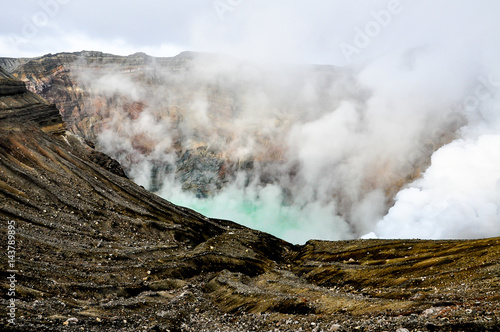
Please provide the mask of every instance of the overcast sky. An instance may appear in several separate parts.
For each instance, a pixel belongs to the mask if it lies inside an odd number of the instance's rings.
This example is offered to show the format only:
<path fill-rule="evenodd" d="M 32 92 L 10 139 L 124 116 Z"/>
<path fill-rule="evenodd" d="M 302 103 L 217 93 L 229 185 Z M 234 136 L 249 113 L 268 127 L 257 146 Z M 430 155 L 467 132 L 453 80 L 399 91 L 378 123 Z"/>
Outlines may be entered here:
<path fill-rule="evenodd" d="M 352 0 L 319 0 L 315 1 L 295 0 L 212 0 L 166 1 L 146 0 L 136 1 L 126 0 L 116 1 L 94 0 L 0 0 L 0 56 L 19 57 L 28 57 L 64 51 L 97 50 L 117 54 L 126 55 L 141 51 L 157 56 L 173 56 L 184 50 L 224 53 L 261 60 L 298 63 L 346 64 L 353 61 L 369 59 L 390 52 L 403 52 L 408 49 L 436 44 L 449 48 L 462 44 L 473 46 L 479 39 L 496 38 L 488 41 L 497 43 L 500 24 L 500 1 L 470 1 Z"/>

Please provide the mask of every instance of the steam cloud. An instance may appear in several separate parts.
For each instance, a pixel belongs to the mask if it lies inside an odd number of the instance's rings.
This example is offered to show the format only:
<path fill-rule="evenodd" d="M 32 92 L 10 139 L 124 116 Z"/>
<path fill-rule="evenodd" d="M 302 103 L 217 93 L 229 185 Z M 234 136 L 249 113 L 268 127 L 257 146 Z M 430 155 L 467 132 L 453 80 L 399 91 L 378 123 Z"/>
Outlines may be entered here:
<path fill-rule="evenodd" d="M 170 70 L 151 62 L 140 82 L 118 68 L 106 68 L 100 71 L 81 71 L 80 82 L 91 90 L 94 108 L 97 100 L 111 101 L 115 108 L 108 112 L 98 138 L 100 148 L 120 161 L 134 181 L 176 203 L 189 206 L 212 217 L 225 218 L 272 233 L 292 242 L 301 243 L 312 238 L 336 240 L 362 237 L 407 238 L 468 238 L 500 235 L 500 145 L 499 48 L 494 44 L 499 27 L 498 20 L 489 14 L 497 4 L 444 7 L 423 2 L 405 8 L 373 43 L 358 60 L 342 68 L 264 65 L 207 55 L 198 57 Z M 210 195 L 199 195 L 183 187 L 178 166 L 183 154 L 200 148 L 207 155 L 205 168 L 192 170 L 210 191 Z M 229 160 L 234 167 L 223 180 L 216 182 L 221 168 L 210 166 L 218 160 Z M 463 28 L 462 17 L 467 17 L 467 30 Z M 441 14 L 436 15 L 428 11 L 433 8 Z M 251 159 L 253 167 L 244 167 Z M 422 27 L 422 17 L 429 23 Z"/>

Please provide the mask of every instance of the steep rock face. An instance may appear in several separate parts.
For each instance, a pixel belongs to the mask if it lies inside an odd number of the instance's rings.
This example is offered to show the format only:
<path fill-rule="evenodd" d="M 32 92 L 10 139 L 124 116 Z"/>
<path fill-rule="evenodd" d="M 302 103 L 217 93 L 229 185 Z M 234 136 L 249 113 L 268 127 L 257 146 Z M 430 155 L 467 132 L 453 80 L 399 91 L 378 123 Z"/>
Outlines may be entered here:
<path fill-rule="evenodd" d="M 1 81 L 0 90 L 0 97 L 2 97 L 2 104 L 0 104 L 0 119 L 5 120 L 14 119 L 21 122 L 34 122 L 41 126 L 42 130 L 49 133 L 60 133 L 65 132 L 66 128 L 55 105 L 49 103 L 37 95 L 32 93 L 27 95 L 24 83 L 14 79 L 0 67 L 0 77 Z"/>
<path fill-rule="evenodd" d="M 331 242 L 311 241 L 300 248 L 264 233 L 245 228 L 229 221 L 210 219 L 161 199 L 122 177 L 112 173 L 92 162 L 92 149 L 79 138 L 62 130 L 60 117 L 54 117 L 54 108 L 2 72 L 0 78 L 0 160 L 0 219 L 2 240 L 14 234 L 15 257 L 0 256 L 2 268 L 0 322 L 2 329 L 14 331 L 45 330 L 129 331 L 134 330 L 212 331 L 313 330 L 394 330 L 398 328 L 426 331 L 499 331 L 500 239 L 464 241 L 390 241 L 380 240 Z M 15 299 L 15 309 L 8 308 L 11 299 Z M 15 275 L 15 286 L 11 286 L 11 275 Z"/>

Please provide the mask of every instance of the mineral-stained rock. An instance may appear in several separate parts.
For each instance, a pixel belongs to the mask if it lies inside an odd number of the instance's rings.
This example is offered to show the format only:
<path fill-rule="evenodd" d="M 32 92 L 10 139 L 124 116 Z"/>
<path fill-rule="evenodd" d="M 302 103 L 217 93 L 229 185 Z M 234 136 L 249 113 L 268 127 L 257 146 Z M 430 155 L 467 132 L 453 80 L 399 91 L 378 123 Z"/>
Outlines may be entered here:
<path fill-rule="evenodd" d="M 141 330 L 160 331 L 346 331 L 357 330 L 376 331 L 404 329 L 412 331 L 500 331 L 500 238 L 460 241 L 381 240 L 363 240 L 335 242 L 311 241 L 303 246 L 295 246 L 265 233 L 252 230 L 229 221 L 207 218 L 193 211 L 171 204 L 118 175 L 102 167 L 110 164 L 104 156 L 97 158 L 91 147 L 75 136 L 64 131 L 64 124 L 51 105 L 30 92 L 4 72 L 0 72 L 0 213 L 2 243 L 7 243 L 8 235 L 15 237 L 15 258 L 2 253 L 0 323 L 2 330 L 19 331 L 137 331 Z M 11 299 L 15 299 L 14 319 L 6 313 Z M 16 285 L 12 288 L 8 278 L 15 273 Z"/>
<path fill-rule="evenodd" d="M 27 94 L 24 83 L 14 79 L 5 71 L 0 66 L 0 120 L 6 120 L 13 119 L 20 122 L 33 122 L 38 124 L 43 131 L 51 133 L 62 133 L 66 128 L 55 105 L 49 103 L 33 93 Z"/>
<path fill-rule="evenodd" d="M 176 175 L 182 184 L 183 184 L 182 189 L 195 192 L 198 197 L 208 197 L 218 190 L 222 188 L 225 179 L 219 175 L 225 161 L 212 152 L 208 151 L 206 147 L 200 147 L 194 151 L 188 150 L 182 154 L 177 163 L 177 170 Z"/>

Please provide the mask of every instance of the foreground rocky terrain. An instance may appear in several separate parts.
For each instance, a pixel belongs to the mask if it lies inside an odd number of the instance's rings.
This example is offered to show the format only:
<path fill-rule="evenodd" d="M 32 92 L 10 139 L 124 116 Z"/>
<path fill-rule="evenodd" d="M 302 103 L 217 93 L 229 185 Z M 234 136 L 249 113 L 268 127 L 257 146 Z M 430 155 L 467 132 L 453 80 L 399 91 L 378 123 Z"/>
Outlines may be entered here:
<path fill-rule="evenodd" d="M 265 233 L 249 229 L 229 221 L 207 218 L 193 211 L 169 203 L 128 180 L 117 162 L 93 149 L 80 138 L 68 132 L 55 106 L 25 89 L 24 85 L 0 68 L 0 210 L 2 249 L 0 325 L 7 331 L 361 331 L 500 331 L 500 238 L 458 241 L 384 240 L 361 240 L 330 242 L 312 240 L 301 246 L 295 246 Z M 15 253 L 7 254 L 7 243 L 14 245 Z M 8 308 L 14 298 L 15 309 Z"/>

